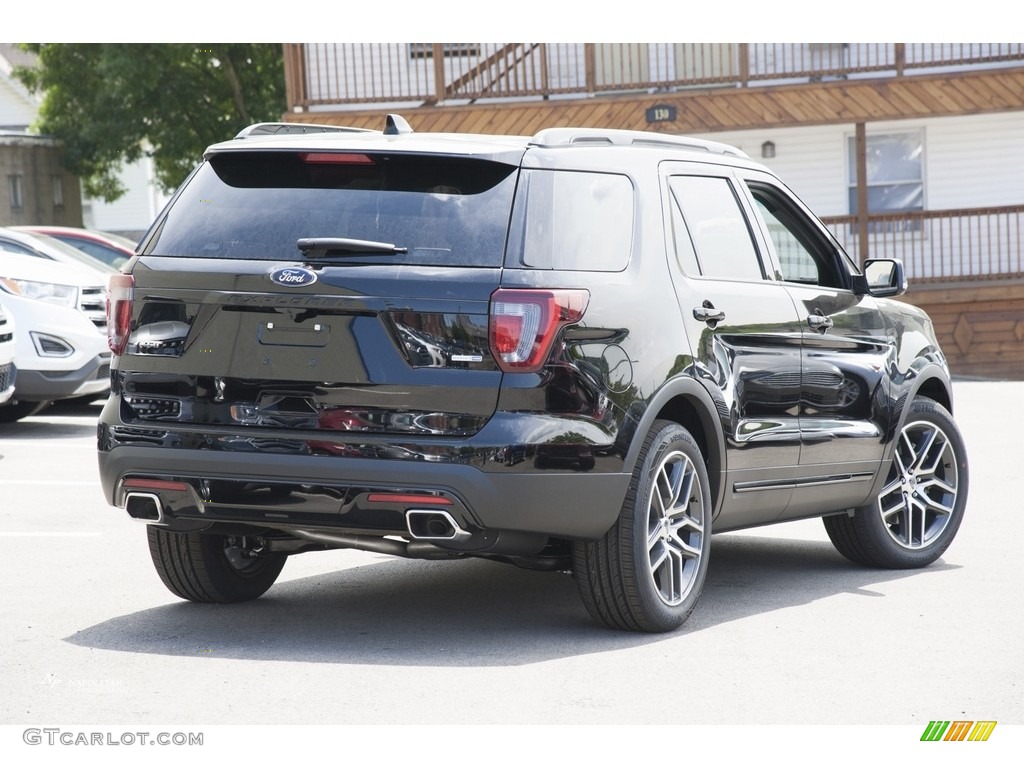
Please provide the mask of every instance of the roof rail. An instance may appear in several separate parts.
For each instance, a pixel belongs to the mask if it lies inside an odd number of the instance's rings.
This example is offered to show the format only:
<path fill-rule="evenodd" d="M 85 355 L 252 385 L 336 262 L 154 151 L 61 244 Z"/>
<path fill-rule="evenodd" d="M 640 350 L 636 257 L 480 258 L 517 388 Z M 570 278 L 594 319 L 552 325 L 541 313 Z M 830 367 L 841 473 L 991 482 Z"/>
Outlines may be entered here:
<path fill-rule="evenodd" d="M 540 131 L 529 140 L 531 145 L 542 147 L 573 146 L 603 144 L 618 146 L 633 146 L 637 145 L 673 147 L 679 149 L 689 149 L 729 155 L 741 158 L 750 158 L 745 152 L 727 144 L 684 136 L 643 131 L 591 128 L 548 128 Z"/>
<path fill-rule="evenodd" d="M 234 138 L 239 139 L 254 136 L 337 132 L 374 132 L 370 129 L 333 125 L 281 122 L 264 122 L 251 125 L 241 130 Z"/>

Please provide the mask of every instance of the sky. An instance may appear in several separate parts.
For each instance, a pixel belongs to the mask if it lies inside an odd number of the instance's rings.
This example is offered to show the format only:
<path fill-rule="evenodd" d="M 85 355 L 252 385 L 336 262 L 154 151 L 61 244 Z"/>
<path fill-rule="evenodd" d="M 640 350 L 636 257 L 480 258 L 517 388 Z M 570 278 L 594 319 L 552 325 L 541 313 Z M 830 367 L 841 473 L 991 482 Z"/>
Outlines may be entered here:
<path fill-rule="evenodd" d="M 208 0 L 179 0 L 161 5 L 141 5 L 135 0 L 104 0 L 100 4 L 75 0 L 49 0 L 45 3 L 7 3 L 0 28 L 0 42 L 193 42 L 201 40 L 263 42 L 399 42 L 441 40 L 576 42 L 793 42 L 798 41 L 843 42 L 1005 42 L 1006 0 L 973 0 L 970 14 L 935 13 L 918 3 L 866 0 L 843 5 L 812 0 L 773 0 L 769 2 L 701 0 L 631 0 L 627 3 L 523 0 L 502 4 L 476 0 L 433 0 L 416 13 L 415 0 L 398 0 L 398 12 L 382 12 L 383 4 L 345 0 L 301 0 L 277 8 L 272 0 L 262 4 L 215 3 Z"/>

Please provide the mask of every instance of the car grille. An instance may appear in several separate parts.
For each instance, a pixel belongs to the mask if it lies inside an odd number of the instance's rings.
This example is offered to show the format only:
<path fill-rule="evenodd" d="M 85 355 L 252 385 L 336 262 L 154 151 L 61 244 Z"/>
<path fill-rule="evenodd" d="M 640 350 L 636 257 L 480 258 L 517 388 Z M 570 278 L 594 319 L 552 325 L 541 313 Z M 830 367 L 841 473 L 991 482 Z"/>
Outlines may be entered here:
<path fill-rule="evenodd" d="M 15 366 L 11 363 L 6 364 L 0 365 L 0 392 L 2 392 L 8 388 L 14 379 Z"/>
<path fill-rule="evenodd" d="M 80 289 L 78 308 L 86 315 L 99 331 L 105 333 L 107 328 L 106 315 L 106 289 L 101 286 L 88 286 Z"/>

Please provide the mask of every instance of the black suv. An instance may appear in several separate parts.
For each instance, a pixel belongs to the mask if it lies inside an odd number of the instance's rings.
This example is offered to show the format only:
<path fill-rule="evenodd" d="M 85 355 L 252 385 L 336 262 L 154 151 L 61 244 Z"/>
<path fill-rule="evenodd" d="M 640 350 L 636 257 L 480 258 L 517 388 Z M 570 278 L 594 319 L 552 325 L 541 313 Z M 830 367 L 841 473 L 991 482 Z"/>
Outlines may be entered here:
<path fill-rule="evenodd" d="M 887 259 L 856 265 L 826 229 L 775 175 L 730 146 L 662 134 L 556 127 L 529 137 L 414 133 L 402 118 L 388 115 L 383 131 L 262 123 L 209 150 L 140 243 L 138 253 L 111 282 L 108 307 L 113 389 L 97 430 L 100 472 L 107 500 L 147 525 L 152 561 L 169 590 L 188 601 L 225 602 L 255 599 L 271 587 L 289 555 L 312 550 L 352 548 L 413 558 L 483 557 L 527 568 L 571 571 L 594 620 L 625 630 L 664 631 L 678 627 L 695 608 L 707 571 L 712 533 L 819 515 L 840 554 L 861 565 L 894 568 L 924 567 L 946 551 L 962 520 L 969 486 L 965 446 L 952 418 L 950 373 L 926 314 L 892 298 L 907 289 L 901 263 Z"/>

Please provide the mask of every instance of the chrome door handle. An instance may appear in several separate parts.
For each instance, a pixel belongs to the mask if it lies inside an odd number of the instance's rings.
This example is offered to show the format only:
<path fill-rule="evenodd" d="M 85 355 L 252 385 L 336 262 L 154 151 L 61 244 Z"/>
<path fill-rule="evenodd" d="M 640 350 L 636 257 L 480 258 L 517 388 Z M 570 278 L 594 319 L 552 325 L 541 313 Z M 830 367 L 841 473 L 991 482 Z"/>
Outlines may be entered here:
<path fill-rule="evenodd" d="M 705 300 L 700 307 L 696 307 L 692 309 L 693 316 L 696 320 L 709 323 L 717 323 L 725 320 L 725 313 L 723 310 L 715 309 L 711 301 Z"/>
<path fill-rule="evenodd" d="M 812 314 L 807 317 L 807 320 L 809 327 L 823 334 L 829 329 L 833 327 L 834 323 L 831 317 L 820 314 Z"/>

